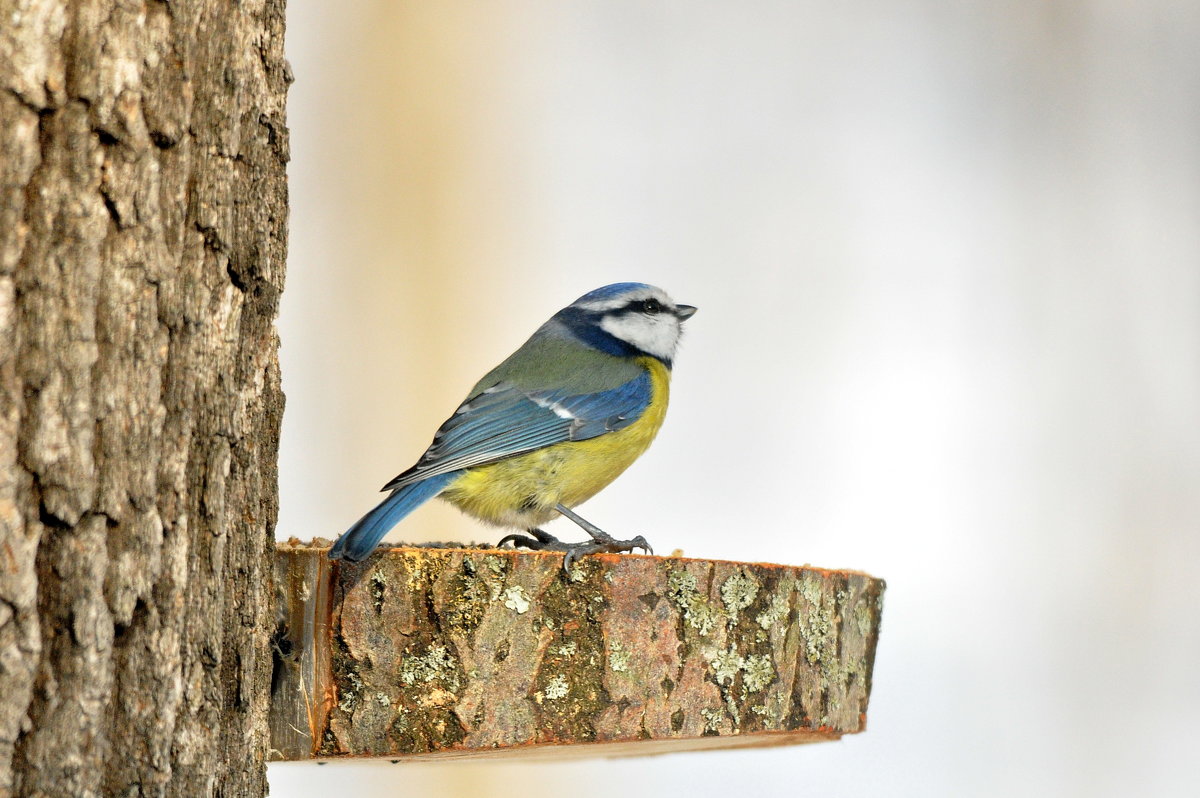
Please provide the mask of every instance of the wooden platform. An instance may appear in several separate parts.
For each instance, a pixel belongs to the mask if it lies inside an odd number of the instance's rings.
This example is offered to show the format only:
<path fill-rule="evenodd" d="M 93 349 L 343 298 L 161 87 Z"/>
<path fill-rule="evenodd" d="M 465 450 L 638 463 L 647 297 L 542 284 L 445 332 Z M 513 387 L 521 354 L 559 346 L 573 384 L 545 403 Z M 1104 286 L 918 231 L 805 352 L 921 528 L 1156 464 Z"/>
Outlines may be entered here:
<path fill-rule="evenodd" d="M 273 760 L 376 758 L 391 760 L 499 756 L 571 757 L 654 754 L 674 751 L 792 744 L 834 739 L 864 730 L 885 583 L 855 571 L 629 555 L 587 556 L 566 574 L 559 554 L 456 548 L 399 548 L 385 551 L 358 565 L 328 561 L 325 548 L 291 541 L 277 548 L 277 574 L 286 602 L 270 711 Z"/>

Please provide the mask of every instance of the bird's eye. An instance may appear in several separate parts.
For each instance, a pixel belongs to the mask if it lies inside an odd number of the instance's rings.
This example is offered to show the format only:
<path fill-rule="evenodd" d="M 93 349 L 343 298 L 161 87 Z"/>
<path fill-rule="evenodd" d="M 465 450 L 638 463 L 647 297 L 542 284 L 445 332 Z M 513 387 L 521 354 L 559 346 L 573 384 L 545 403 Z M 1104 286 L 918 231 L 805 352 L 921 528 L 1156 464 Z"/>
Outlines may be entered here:
<path fill-rule="evenodd" d="M 659 300 L 652 298 L 642 301 L 641 306 L 642 312 L 651 315 L 659 314 L 662 310 L 662 306 Z"/>

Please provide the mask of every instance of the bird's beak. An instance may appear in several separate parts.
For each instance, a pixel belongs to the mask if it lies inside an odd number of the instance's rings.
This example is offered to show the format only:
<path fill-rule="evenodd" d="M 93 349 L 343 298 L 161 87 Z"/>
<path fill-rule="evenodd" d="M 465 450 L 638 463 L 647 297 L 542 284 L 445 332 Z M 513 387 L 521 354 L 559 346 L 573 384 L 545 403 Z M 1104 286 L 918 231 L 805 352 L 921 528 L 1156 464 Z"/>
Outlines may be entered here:
<path fill-rule="evenodd" d="M 698 307 L 682 304 L 676 305 L 675 312 L 677 316 L 681 321 L 689 318 L 696 313 Z"/>

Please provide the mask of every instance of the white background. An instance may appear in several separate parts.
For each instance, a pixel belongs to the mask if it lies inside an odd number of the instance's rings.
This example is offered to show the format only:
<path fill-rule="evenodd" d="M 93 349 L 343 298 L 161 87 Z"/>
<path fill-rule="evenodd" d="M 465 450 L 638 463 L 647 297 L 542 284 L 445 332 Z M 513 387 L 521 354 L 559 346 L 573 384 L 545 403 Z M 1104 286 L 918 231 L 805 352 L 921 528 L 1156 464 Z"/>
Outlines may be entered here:
<path fill-rule="evenodd" d="M 651 281 L 698 308 L 677 361 L 671 412 L 654 448 L 584 511 L 600 526 L 694 556 L 860 568 L 889 581 L 867 733 L 821 746 L 559 764 L 271 765 L 273 796 L 566 795 L 1095 796 L 1199 795 L 1200 595 L 1200 5 L 1193 2 L 600 2 L 290 2 L 287 48 L 297 79 L 291 93 L 291 254 L 281 322 L 287 407 L 283 434 L 280 537 L 333 537 L 378 500 L 377 487 L 412 463 L 468 388 L 554 311 L 593 287 L 620 280 Z M 496 532 L 432 504 L 396 529 L 398 539 L 494 539 Z"/>

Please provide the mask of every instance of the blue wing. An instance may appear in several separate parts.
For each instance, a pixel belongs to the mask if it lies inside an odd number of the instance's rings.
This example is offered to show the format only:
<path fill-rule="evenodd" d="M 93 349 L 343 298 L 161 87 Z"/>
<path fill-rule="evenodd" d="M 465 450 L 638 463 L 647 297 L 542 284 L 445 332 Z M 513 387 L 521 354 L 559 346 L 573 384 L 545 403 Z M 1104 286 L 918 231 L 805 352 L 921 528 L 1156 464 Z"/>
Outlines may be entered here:
<path fill-rule="evenodd" d="M 384 486 L 383 490 L 393 490 L 437 475 L 494 462 L 519 454 L 563 442 L 585 440 L 624 428 L 638 419 L 650 403 L 652 394 L 650 375 L 644 370 L 639 376 L 615 388 L 592 393 L 568 395 L 560 391 L 524 391 L 509 383 L 501 382 L 470 398 L 439 428 L 433 443 L 416 465 Z"/>

